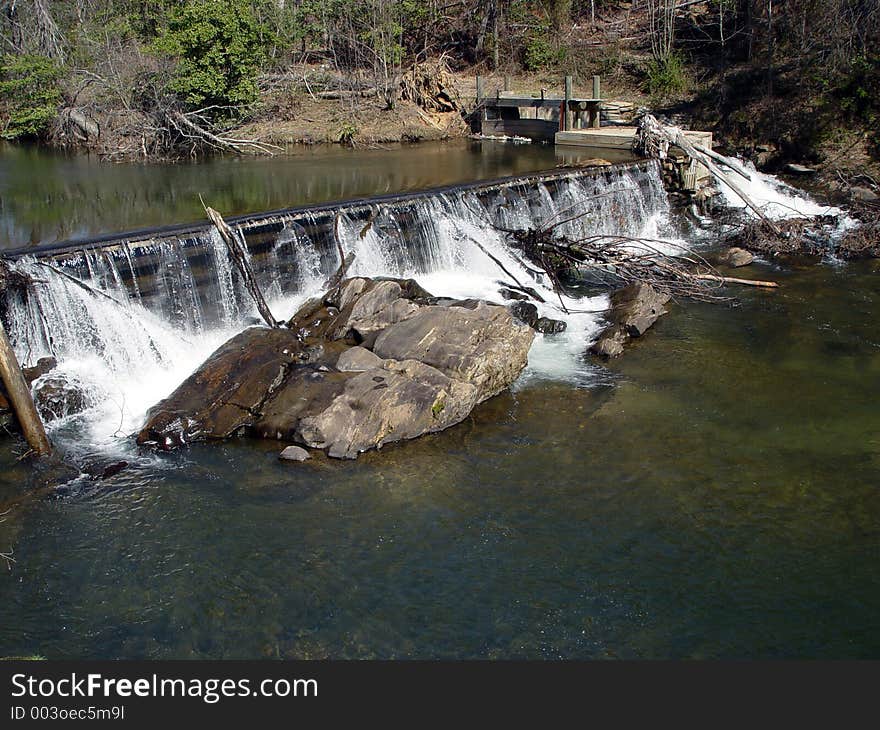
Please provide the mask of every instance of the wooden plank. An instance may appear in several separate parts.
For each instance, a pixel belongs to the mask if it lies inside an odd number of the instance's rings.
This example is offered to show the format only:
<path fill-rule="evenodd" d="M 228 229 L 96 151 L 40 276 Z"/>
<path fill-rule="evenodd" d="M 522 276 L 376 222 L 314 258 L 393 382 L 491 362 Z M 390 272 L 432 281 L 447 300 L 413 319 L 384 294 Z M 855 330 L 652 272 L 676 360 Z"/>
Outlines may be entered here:
<path fill-rule="evenodd" d="M 541 107 L 550 107 L 557 108 L 564 101 L 564 97 L 554 96 L 535 97 L 529 96 L 510 96 L 502 92 L 495 98 L 488 98 L 484 100 L 485 105 L 489 107 L 522 107 L 526 108 Z M 570 100 L 570 108 L 575 109 L 577 104 L 600 104 L 602 99 L 582 99 L 576 98 Z"/>

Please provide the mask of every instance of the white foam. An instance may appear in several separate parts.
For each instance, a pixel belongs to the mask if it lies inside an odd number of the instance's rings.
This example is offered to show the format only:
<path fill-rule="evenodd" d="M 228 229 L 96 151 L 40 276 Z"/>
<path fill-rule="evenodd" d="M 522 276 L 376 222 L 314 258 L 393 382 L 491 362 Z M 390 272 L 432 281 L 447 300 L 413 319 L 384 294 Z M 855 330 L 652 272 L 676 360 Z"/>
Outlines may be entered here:
<path fill-rule="evenodd" d="M 520 388 L 539 378 L 582 383 L 594 375 L 584 359 L 584 350 L 598 330 L 607 297 L 564 297 L 561 304 L 546 276 L 527 263 L 509 246 L 502 228 L 532 228 L 544 221 L 566 221 L 558 230 L 573 238 L 602 233 L 662 239 L 670 234 L 668 202 L 655 166 L 645 173 L 621 171 L 600 182 L 574 178 L 559 185 L 553 197 L 544 187 L 513 190 L 486 204 L 471 193 L 440 195 L 420 201 L 407 215 L 416 221 L 405 240 L 396 209 L 387 206 L 375 211 L 370 225 L 341 215 L 339 233 L 344 250 L 357 254 L 350 275 L 412 277 L 435 296 L 500 300 L 499 281 L 535 288 L 546 301 L 537 305 L 540 315 L 566 321 L 567 329 L 561 334 L 537 337 Z M 21 359 L 31 364 L 40 356 L 53 355 L 59 359 L 58 373 L 68 375 L 86 388 L 92 407 L 83 415 L 64 418 L 49 427 L 56 438 L 67 438 L 73 447 L 110 450 L 129 447 L 128 436 L 139 429 L 149 408 L 174 390 L 213 350 L 246 325 L 255 308 L 227 263 L 217 263 L 223 252 L 214 240 L 205 242 L 215 262 L 214 302 L 198 291 L 178 245 L 155 247 L 163 289 L 162 316 L 147 311 L 140 303 L 140 293 L 127 300 L 111 255 L 96 261 L 103 273 L 89 284 L 96 288 L 105 282 L 120 303 L 96 296 L 26 260 L 15 264 L 41 281 L 32 298 L 12 309 L 10 334 Z M 296 277 L 276 277 L 267 288 L 271 309 L 279 320 L 289 318 L 306 298 L 321 292 L 330 265 L 334 270 L 339 262 L 322 262 L 309 240 L 293 229 L 280 237 L 276 250 L 292 246 L 299 264 Z M 131 268 L 131 261 L 124 255 L 118 265 Z M 196 320 L 186 314 L 191 308 L 199 310 Z M 279 268 L 281 254 L 276 252 L 272 259 Z M 673 240 L 667 245 L 673 249 L 683 242 Z"/>

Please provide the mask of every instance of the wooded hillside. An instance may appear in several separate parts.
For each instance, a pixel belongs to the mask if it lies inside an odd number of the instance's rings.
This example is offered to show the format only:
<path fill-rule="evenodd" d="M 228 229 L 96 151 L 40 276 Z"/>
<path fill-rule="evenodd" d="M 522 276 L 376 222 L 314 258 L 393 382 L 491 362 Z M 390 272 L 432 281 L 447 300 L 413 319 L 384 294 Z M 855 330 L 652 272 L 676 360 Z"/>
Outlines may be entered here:
<path fill-rule="evenodd" d="M 5 139 L 42 141 L 61 146 L 87 146 L 111 157 L 170 157 L 208 151 L 271 152 L 277 149 L 260 135 L 276 123 L 309 117 L 309 110 L 331 101 L 340 112 L 314 121 L 327 128 L 322 141 L 351 142 L 358 138 L 358 118 L 367 108 L 374 115 L 413 107 L 413 119 L 451 132 L 451 118 L 469 110 L 461 79 L 475 73 L 544 76 L 601 74 L 618 93 L 642 94 L 653 106 L 682 102 L 703 123 L 733 140 L 771 141 L 780 150 L 811 150 L 840 127 L 857 131 L 876 152 L 880 71 L 880 0 L 438 0 L 29 0 L 5 0 L 0 3 L 0 121 Z M 237 129 L 250 122 L 245 137 Z"/>

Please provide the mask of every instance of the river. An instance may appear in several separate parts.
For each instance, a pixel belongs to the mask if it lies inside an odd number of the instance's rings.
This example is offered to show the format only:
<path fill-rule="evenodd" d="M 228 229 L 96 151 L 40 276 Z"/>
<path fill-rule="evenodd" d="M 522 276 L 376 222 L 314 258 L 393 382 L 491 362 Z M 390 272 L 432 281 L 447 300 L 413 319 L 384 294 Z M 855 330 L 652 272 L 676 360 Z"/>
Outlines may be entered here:
<path fill-rule="evenodd" d="M 538 343 L 529 369 L 511 390 L 479 406 L 465 423 L 444 432 L 342 462 L 318 458 L 297 467 L 277 462 L 277 443 L 241 440 L 202 445 L 168 456 L 137 455 L 122 433 L 116 436 L 132 465 L 107 482 L 0 516 L 0 550 L 15 558 L 0 578 L 0 655 L 32 654 L 63 658 L 876 658 L 880 649 L 880 424 L 875 405 L 880 385 L 880 290 L 873 265 L 830 263 L 816 267 L 756 263 L 748 275 L 780 281 L 779 291 L 736 290 L 739 307 L 681 302 L 619 360 L 606 367 L 573 357 L 567 344 Z M 180 167 L 118 167 L 19 152 L 2 157 L 3 226 L 12 243 L 52 239 L 198 218 L 197 192 L 231 191 L 224 213 L 511 174 L 556 165 L 552 148 L 462 144 L 383 151 L 343 151 L 291 160 L 221 162 Z M 0 447 L 0 497 L 8 497 L 39 481 L 11 441 Z M 25 203 L 28 185 L 75 192 Z M 78 425 L 74 422 L 55 436 L 76 444 Z M 93 211 L 83 204 L 98 190 L 105 192 Z"/>

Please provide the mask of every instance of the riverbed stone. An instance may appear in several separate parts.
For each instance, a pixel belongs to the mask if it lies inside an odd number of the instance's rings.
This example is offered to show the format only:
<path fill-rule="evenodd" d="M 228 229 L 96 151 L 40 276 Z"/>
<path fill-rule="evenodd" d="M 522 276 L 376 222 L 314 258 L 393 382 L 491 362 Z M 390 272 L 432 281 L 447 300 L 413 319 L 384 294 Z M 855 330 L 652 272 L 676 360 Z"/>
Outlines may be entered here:
<path fill-rule="evenodd" d="M 738 247 L 731 247 L 721 256 L 721 263 L 734 268 L 744 267 L 751 264 L 755 258 L 750 252 Z"/>
<path fill-rule="evenodd" d="M 399 360 L 417 360 L 433 367 L 450 377 L 475 385 L 478 391 L 478 403 L 493 396 L 510 385 L 526 366 L 528 353 L 535 334 L 530 327 L 514 319 L 513 315 L 503 307 L 481 302 L 475 308 L 427 306 L 420 309 L 411 317 L 384 330 L 377 338 L 373 350 L 381 358 Z"/>
<path fill-rule="evenodd" d="M 355 346 L 344 350 L 337 361 L 336 367 L 339 371 L 346 372 L 362 372 L 374 368 L 382 366 L 383 360 L 371 351 L 359 346 Z"/>
<path fill-rule="evenodd" d="M 596 340 L 588 349 L 589 353 L 603 358 L 618 357 L 624 350 L 629 339 L 642 336 L 657 320 L 661 316 L 667 313 L 664 305 L 672 298 L 667 294 L 659 292 L 647 283 L 637 282 L 614 292 L 610 296 L 610 307 L 606 315 L 609 323 Z"/>
<path fill-rule="evenodd" d="M 325 450 L 334 458 L 354 458 L 365 450 L 447 428 L 464 419 L 476 404 L 508 387 L 524 368 L 535 331 L 517 320 L 504 307 L 479 300 L 453 300 L 434 297 L 411 279 L 346 279 L 324 295 L 305 302 L 284 328 L 249 328 L 223 345 L 170 396 L 152 408 L 137 441 L 167 449 L 204 439 L 219 439 L 241 434 L 296 443 Z"/>
<path fill-rule="evenodd" d="M 310 459 L 311 457 L 310 453 L 304 448 L 294 445 L 290 445 L 281 451 L 279 455 L 279 459 L 286 461 L 303 462 Z"/>
<path fill-rule="evenodd" d="M 32 387 L 37 380 L 51 372 L 57 365 L 56 359 L 52 357 L 45 357 L 39 359 L 34 366 L 26 367 L 22 367 L 22 373 L 28 386 Z M 18 422 L 13 414 L 11 405 L 8 399 L 6 389 L 1 379 L 0 381 L 0 430 L 7 431 L 18 427 Z"/>
<path fill-rule="evenodd" d="M 79 413 L 85 410 L 91 405 L 89 397 L 84 387 L 74 379 L 63 373 L 48 373 L 35 381 L 32 387 L 34 402 L 42 419 L 48 422 Z"/>

